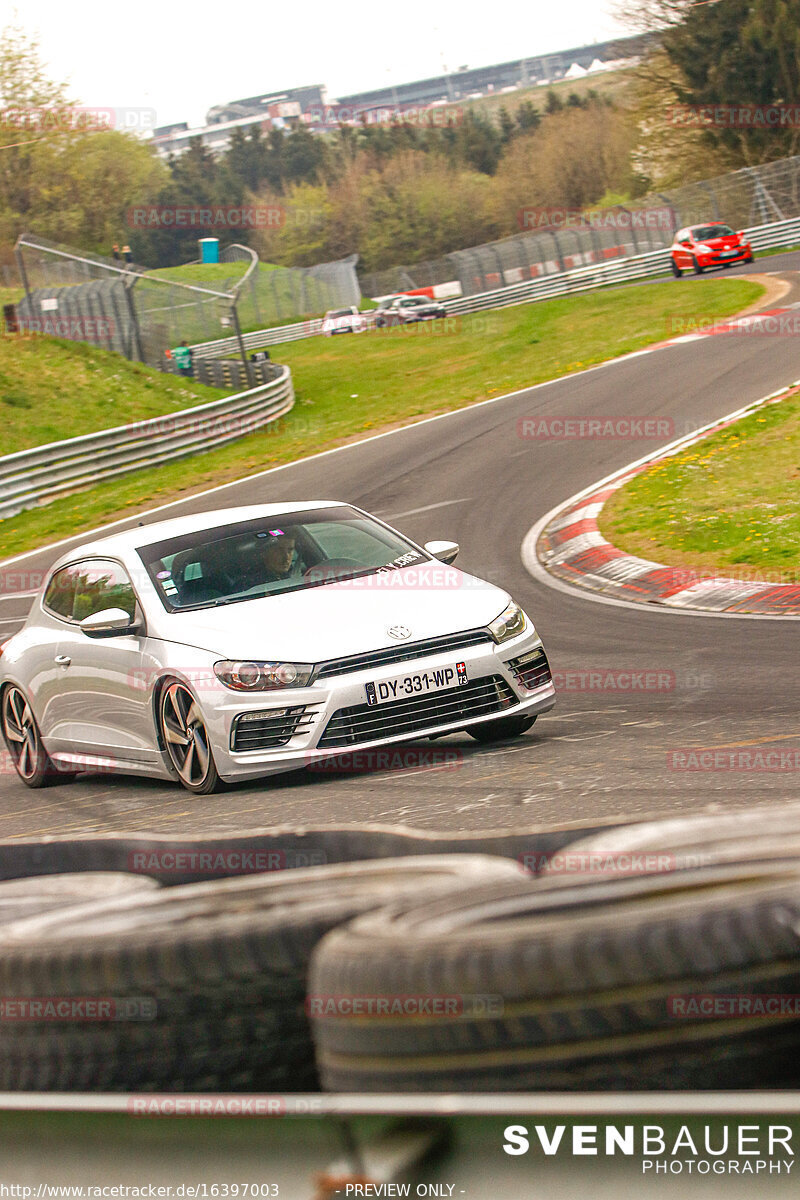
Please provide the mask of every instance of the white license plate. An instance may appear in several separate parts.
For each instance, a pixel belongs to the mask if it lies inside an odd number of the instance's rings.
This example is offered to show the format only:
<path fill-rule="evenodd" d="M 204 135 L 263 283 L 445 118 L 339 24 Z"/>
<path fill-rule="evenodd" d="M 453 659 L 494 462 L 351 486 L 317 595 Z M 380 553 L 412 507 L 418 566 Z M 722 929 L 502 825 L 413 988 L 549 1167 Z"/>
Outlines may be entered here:
<path fill-rule="evenodd" d="M 432 668 L 375 682 L 369 682 L 365 685 L 367 705 L 377 705 L 415 697 L 421 695 L 465 685 L 468 681 L 466 666 L 464 662 L 437 668 Z"/>

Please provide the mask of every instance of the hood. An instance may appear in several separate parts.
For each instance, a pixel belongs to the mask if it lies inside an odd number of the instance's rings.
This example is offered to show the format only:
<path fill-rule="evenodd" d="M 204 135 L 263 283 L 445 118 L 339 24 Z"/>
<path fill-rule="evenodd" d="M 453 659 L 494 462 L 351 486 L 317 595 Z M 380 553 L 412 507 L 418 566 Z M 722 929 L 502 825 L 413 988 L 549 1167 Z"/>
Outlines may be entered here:
<path fill-rule="evenodd" d="M 316 662 L 398 645 L 386 630 L 393 625 L 405 625 L 410 631 L 409 642 L 485 626 L 502 612 L 509 600 L 508 592 L 442 563 L 424 563 L 419 566 L 281 595 L 182 613 L 159 613 L 152 623 L 152 634 L 174 642 L 203 648 L 228 660 L 245 659 Z"/>
<path fill-rule="evenodd" d="M 740 239 L 737 234 L 729 234 L 727 235 L 717 236 L 710 238 L 702 239 L 703 243 L 708 245 L 713 248 L 718 249 L 732 248 L 740 245 Z"/>

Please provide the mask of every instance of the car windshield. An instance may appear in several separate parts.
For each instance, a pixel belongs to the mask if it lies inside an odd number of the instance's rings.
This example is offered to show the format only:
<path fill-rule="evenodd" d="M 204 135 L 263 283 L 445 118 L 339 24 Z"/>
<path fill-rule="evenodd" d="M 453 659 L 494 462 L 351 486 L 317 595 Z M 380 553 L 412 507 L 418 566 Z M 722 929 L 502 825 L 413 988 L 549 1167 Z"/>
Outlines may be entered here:
<path fill-rule="evenodd" d="M 693 228 L 691 232 L 695 240 L 698 241 L 733 235 L 733 230 L 725 224 L 716 224 L 714 225 L 707 225 Z"/>
<path fill-rule="evenodd" d="M 137 549 L 138 553 L 168 612 L 217 606 L 326 585 L 347 578 L 395 570 L 430 558 L 403 538 L 353 509 L 343 507 L 274 515 L 230 526 L 206 529 Z"/>

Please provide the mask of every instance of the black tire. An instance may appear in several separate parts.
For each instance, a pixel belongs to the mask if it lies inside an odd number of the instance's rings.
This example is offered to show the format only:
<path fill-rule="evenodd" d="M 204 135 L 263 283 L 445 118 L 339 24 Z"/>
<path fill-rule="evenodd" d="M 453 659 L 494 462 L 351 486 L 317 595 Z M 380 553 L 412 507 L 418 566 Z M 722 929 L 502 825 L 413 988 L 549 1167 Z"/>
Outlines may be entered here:
<path fill-rule="evenodd" d="M 543 866 L 542 877 L 550 883 L 579 881 L 583 866 L 587 868 L 583 877 L 596 879 L 600 871 L 605 878 L 615 878 L 631 870 L 645 875 L 695 869 L 701 866 L 768 864 L 796 858 L 800 863 L 800 805 L 788 804 L 732 813 L 690 816 L 627 825 L 570 842 L 566 857 L 555 857 L 551 864 Z M 568 859 L 579 873 L 565 871 Z"/>
<path fill-rule="evenodd" d="M 642 1089 L 797 1086 L 800 1019 L 772 1016 L 749 1020 L 736 1015 L 690 1019 L 687 998 L 708 995 L 797 993 L 800 989 L 800 863 L 760 871 L 725 868 L 549 889 L 535 881 L 496 886 L 422 905 L 400 905 L 364 916 L 324 938 L 312 959 L 309 993 L 347 998 L 356 996 L 461 998 L 473 1008 L 420 1016 L 418 1012 L 360 1014 L 357 1020 L 328 1012 L 313 1018 L 319 1068 L 325 1088 L 350 1092 Z"/>
<path fill-rule="evenodd" d="M 198 703 L 188 686 L 178 680 L 168 678 L 162 686 L 158 698 L 158 725 L 160 738 L 166 749 L 179 782 L 189 791 L 198 795 L 207 795 L 221 790 L 223 786 L 217 771 L 206 726 Z"/>
<path fill-rule="evenodd" d="M 751 253 L 750 255 L 746 257 L 743 261 L 747 264 L 750 264 L 754 262 L 754 257 Z"/>
<path fill-rule="evenodd" d="M 0 878 L 14 878 L 72 871 L 130 871 L 146 873 L 170 887 L 260 871 L 301 868 L 420 855 L 481 854 L 506 857 L 525 864 L 528 870 L 542 870 L 549 854 L 580 838 L 609 828 L 614 823 L 598 819 L 593 822 L 566 822 L 560 826 L 532 826 L 457 833 L 374 823 L 269 827 L 246 832 L 196 836 L 174 834 L 88 835 L 55 835 L 45 840 L 8 839 L 0 842 Z"/>
<path fill-rule="evenodd" d="M 466 728 L 466 732 L 477 741 L 481 743 L 489 743 L 518 737 L 532 727 L 536 720 L 536 715 L 511 716 L 481 723 Z"/>
<path fill-rule="evenodd" d="M 693 270 L 695 274 L 699 275 L 703 273 L 705 268 L 701 266 L 697 258 L 693 256 L 692 260 L 693 264 Z"/>
<path fill-rule="evenodd" d="M 43 745 L 38 725 L 32 708 L 22 688 L 10 683 L 3 691 L 0 703 L 0 721 L 4 741 L 18 776 L 25 785 L 32 789 L 38 789 L 60 780 L 65 781 L 74 777 L 73 773 L 60 773 L 50 759 Z"/>
<path fill-rule="evenodd" d="M 146 875 L 99 871 L 95 872 L 75 872 L 0 881 L 0 921 L 4 924 L 43 912 L 94 901 L 101 902 L 124 896 L 147 893 L 160 887 L 157 881 Z"/>
<path fill-rule="evenodd" d="M 475 855 L 416 858 L 288 871 L 168 889 L 100 904 L 78 906 L 0 927 L 0 992 L 7 1007 L 15 997 L 103 998 L 120 1000 L 122 1019 L 0 1022 L 0 1089 L 33 1090 L 305 1091 L 318 1086 L 310 1031 L 305 1011 L 307 968 L 312 950 L 321 937 L 337 925 L 377 905 L 420 893 L 431 898 L 457 886 L 467 891 L 489 879 L 514 878 L 518 869 L 508 861 Z M 140 1019 L 123 1019 L 133 1001 Z"/>
<path fill-rule="evenodd" d="M 674 259 L 670 258 L 672 274 L 677 278 L 682 278 L 682 270 L 677 265 Z"/>

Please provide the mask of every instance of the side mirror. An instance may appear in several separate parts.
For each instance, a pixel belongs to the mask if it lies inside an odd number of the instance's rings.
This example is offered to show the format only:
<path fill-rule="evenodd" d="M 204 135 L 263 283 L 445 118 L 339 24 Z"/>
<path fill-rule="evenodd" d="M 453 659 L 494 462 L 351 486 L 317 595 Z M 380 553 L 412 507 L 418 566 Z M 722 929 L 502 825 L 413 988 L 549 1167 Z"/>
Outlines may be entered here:
<path fill-rule="evenodd" d="M 95 613 L 83 619 L 80 623 L 80 627 L 87 636 L 94 637 L 110 637 L 136 633 L 141 629 L 141 622 L 122 609 L 112 608 Z"/>
<path fill-rule="evenodd" d="M 435 558 L 445 564 L 449 564 L 453 562 L 459 553 L 459 544 L 449 541 L 431 541 L 424 544 L 424 549 Z"/>

